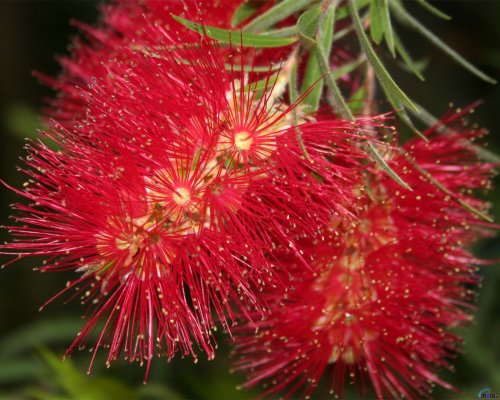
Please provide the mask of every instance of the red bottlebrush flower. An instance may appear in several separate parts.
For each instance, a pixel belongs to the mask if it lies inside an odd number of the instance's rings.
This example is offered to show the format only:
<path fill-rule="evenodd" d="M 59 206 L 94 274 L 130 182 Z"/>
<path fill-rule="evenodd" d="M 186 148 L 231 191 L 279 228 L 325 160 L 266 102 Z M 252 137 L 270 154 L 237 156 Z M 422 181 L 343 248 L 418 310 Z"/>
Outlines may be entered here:
<path fill-rule="evenodd" d="M 428 398 L 435 383 L 453 389 L 434 373 L 437 367 L 452 368 L 447 359 L 455 354 L 460 340 L 450 329 L 470 320 L 469 312 L 476 282 L 475 267 L 479 262 L 463 247 L 488 234 L 487 225 L 461 206 L 459 200 L 484 211 L 486 205 L 471 194 L 471 190 L 488 187 L 493 165 L 479 163 L 469 141 L 477 132 L 448 135 L 438 135 L 430 129 L 430 141 L 414 140 L 404 146 L 411 158 L 396 153 L 389 156 L 389 164 L 414 190 L 409 192 L 378 171 L 372 171 L 370 182 L 359 194 L 357 222 L 333 222 L 308 238 L 304 257 L 309 257 L 314 268 L 311 272 L 299 267 L 297 262 L 289 253 L 278 262 L 296 267 L 289 282 L 292 291 L 275 290 L 266 294 L 272 316 L 254 326 L 248 324 L 238 328 L 235 368 L 247 374 L 246 387 L 264 383 L 264 396 L 285 392 L 285 398 L 300 390 L 306 397 L 311 395 L 323 377 L 333 394 L 342 397 L 345 382 L 357 383 L 364 392 L 369 381 L 378 398 Z"/>
<path fill-rule="evenodd" d="M 299 144 L 290 111 L 292 107 L 281 103 L 277 85 L 271 85 L 271 74 L 257 74 L 233 67 L 228 70 L 215 45 L 197 34 L 181 31 L 174 37 L 157 26 L 154 34 L 161 45 L 151 54 L 124 46 L 119 49 L 120 56 L 103 64 L 107 74 L 96 78 L 88 88 L 77 89 L 88 101 L 85 118 L 69 130 L 60 125 L 48 134 L 63 150 L 55 151 L 39 144 L 31 144 L 27 173 L 31 180 L 25 190 L 18 192 L 32 203 L 19 206 L 18 226 L 8 227 L 15 238 L 13 243 L 2 246 L 3 251 L 20 256 L 41 255 L 47 258 L 43 271 L 72 270 L 81 273 L 63 292 L 75 288 L 90 309 L 86 325 L 71 348 L 80 347 L 94 330 L 101 329 L 92 353 L 108 347 L 108 363 L 124 354 L 126 359 L 149 363 L 155 353 L 170 358 L 178 351 L 195 356 L 197 346 L 214 357 L 213 328 L 219 323 L 227 329 L 234 320 L 232 306 L 247 316 L 249 309 L 263 308 L 259 293 L 281 284 L 271 250 L 285 246 L 300 258 L 302 251 L 293 232 L 312 233 L 334 215 L 351 215 L 353 181 L 359 181 L 365 156 L 358 146 L 362 129 L 356 124 L 344 121 L 308 122 L 299 112 L 300 128 L 308 159 Z M 268 90 L 260 94 L 256 82 L 263 79 Z M 197 46 L 177 46 L 178 43 L 193 42 L 196 37 Z"/>

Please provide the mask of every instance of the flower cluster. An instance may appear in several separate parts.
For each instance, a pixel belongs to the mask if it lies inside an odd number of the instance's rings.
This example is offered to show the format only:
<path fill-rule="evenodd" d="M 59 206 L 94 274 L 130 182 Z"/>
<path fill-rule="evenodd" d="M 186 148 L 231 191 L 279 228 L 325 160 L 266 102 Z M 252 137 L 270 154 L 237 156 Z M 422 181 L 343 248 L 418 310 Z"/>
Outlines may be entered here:
<path fill-rule="evenodd" d="M 18 224 L 8 227 L 15 240 L 1 246 L 2 252 L 19 256 L 44 256 L 42 271 L 73 270 L 77 275 L 59 295 L 73 289 L 89 309 L 86 324 L 69 350 L 83 347 L 97 329 L 92 361 L 101 347 L 106 349 L 108 363 L 121 357 L 147 364 L 146 377 L 154 354 L 171 359 L 178 352 L 196 359 L 199 350 L 214 358 L 216 345 L 213 333 L 219 326 L 236 336 L 237 368 L 248 374 L 247 386 L 266 381 L 266 394 L 313 392 L 323 375 L 331 375 L 331 393 L 342 395 L 345 378 L 363 383 L 369 378 L 378 397 L 426 397 L 435 382 L 449 388 L 434 372 L 436 367 L 446 367 L 460 340 L 448 330 L 467 320 L 478 261 L 465 248 L 488 233 L 488 225 L 470 212 L 485 213 L 487 205 L 474 197 L 474 189 L 488 188 L 492 165 L 478 162 L 470 140 L 482 134 L 474 129 L 455 131 L 433 128 L 426 132 L 428 140 L 416 139 L 401 146 L 383 116 L 343 120 L 324 109 L 313 113 L 301 103 L 315 87 L 293 96 L 294 80 L 305 80 L 297 51 L 286 46 L 278 51 L 249 50 L 242 41 L 223 46 L 210 38 L 209 27 L 227 28 L 240 1 L 205 0 L 201 6 L 179 1 L 118 2 L 103 8 L 103 21 L 97 29 L 82 25 L 88 41 L 76 40 L 72 58 L 63 59 L 64 73 L 57 79 L 41 77 L 60 92 L 47 110 L 51 125 L 42 135 L 48 140 L 29 144 L 24 172 L 29 178 L 23 190 L 12 189 L 30 202 L 16 205 Z M 208 26 L 207 31 L 195 32 L 173 20 L 171 13 Z M 274 2 L 255 2 L 254 17 L 263 14 Z M 381 163 L 373 162 L 366 144 L 381 152 Z M 351 92 L 359 91 L 359 76 L 349 78 Z M 401 186 L 391 175 L 397 174 L 411 189 Z M 350 56 L 341 50 L 330 62 Z"/>
<path fill-rule="evenodd" d="M 435 383 L 454 389 L 435 375 L 435 367 L 451 368 L 446 359 L 455 352 L 460 339 L 449 330 L 469 320 L 470 303 L 478 279 L 474 265 L 480 263 L 462 247 L 488 234 L 487 225 L 471 215 L 458 201 L 466 201 L 483 210 L 486 205 L 470 196 L 471 190 L 488 185 L 491 165 L 478 163 L 473 150 L 467 148 L 467 139 L 481 133 L 472 130 L 447 137 L 429 131 L 429 142 L 414 140 L 404 146 L 404 156 L 395 152 L 387 154 L 388 162 L 413 188 L 411 192 L 402 190 L 398 184 L 375 169 L 371 171 L 371 181 L 367 187 L 353 189 L 359 192 L 356 222 L 333 221 L 307 240 L 307 252 L 315 269 L 299 281 L 290 280 L 297 289 L 290 293 L 277 290 L 266 294 L 274 311 L 271 317 L 254 325 L 247 324 L 239 328 L 236 369 L 247 371 L 249 375 L 247 386 L 264 381 L 267 395 L 287 389 L 289 395 L 304 385 L 303 395 L 309 396 L 318 385 L 322 376 L 326 376 L 332 394 L 342 395 L 345 381 L 363 384 L 369 378 L 378 398 L 428 398 Z M 300 270 L 297 260 L 287 255 L 280 262 L 294 265 Z M 435 186 L 434 180 L 439 181 L 446 190 Z"/>
<path fill-rule="evenodd" d="M 155 37 L 155 54 L 123 44 L 115 51 L 121 55 L 100 64 L 103 73 L 95 75 L 87 88 L 77 89 L 84 100 L 85 115 L 55 126 L 46 136 L 63 149 L 54 150 L 42 144 L 32 144 L 27 158 L 29 181 L 21 194 L 33 202 L 29 206 L 19 205 L 21 225 L 9 227 L 17 241 L 4 247 L 23 255 L 41 255 L 49 257 L 42 270 L 75 269 L 81 277 L 68 283 L 66 290 L 75 287 L 92 309 L 88 322 L 71 348 L 79 345 L 102 322 L 103 328 L 94 348 L 94 355 L 101 346 L 109 347 L 108 363 L 124 352 L 127 359 L 149 362 L 155 352 L 172 358 L 176 351 L 195 356 L 194 342 L 210 357 L 214 357 L 213 330 L 217 328 L 213 313 L 226 330 L 234 319 L 232 305 L 244 312 L 250 307 L 264 308 L 258 293 L 282 285 L 272 253 L 274 246 L 287 246 L 300 256 L 301 250 L 291 232 L 311 232 L 334 215 L 349 215 L 350 187 L 358 180 L 365 154 L 354 144 L 362 139 L 361 126 L 344 121 L 314 122 L 302 117 L 301 136 L 306 150 L 300 147 L 292 121 L 292 111 L 299 106 L 280 101 L 279 84 L 271 73 L 246 72 L 243 64 L 232 64 L 228 69 L 217 45 L 206 38 L 188 31 L 177 32 L 174 36 L 159 27 L 153 32 L 144 32 Z M 198 41 L 196 46 L 177 46 Z M 263 81 L 264 90 L 257 89 Z"/>

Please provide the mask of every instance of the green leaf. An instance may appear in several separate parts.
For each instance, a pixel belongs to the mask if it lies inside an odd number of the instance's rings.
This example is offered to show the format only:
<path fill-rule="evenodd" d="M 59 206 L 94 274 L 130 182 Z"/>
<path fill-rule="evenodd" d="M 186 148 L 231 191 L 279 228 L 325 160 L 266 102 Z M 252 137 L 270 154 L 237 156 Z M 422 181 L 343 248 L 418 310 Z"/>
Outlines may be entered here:
<path fill-rule="evenodd" d="M 382 19 L 381 7 L 379 5 L 379 0 L 371 0 L 370 7 L 370 15 L 371 19 L 370 26 L 370 32 L 372 40 L 377 44 L 381 43 L 384 33 L 384 25 Z"/>
<path fill-rule="evenodd" d="M 271 30 L 265 31 L 261 33 L 260 34 L 264 36 L 281 37 L 292 37 L 296 34 L 297 30 L 296 25 L 292 25 L 294 26 L 290 26 L 282 28 Z"/>
<path fill-rule="evenodd" d="M 239 31 L 227 30 L 209 26 L 205 26 L 201 24 L 173 15 L 174 19 L 186 27 L 201 34 L 224 43 L 239 45 L 246 47 L 265 48 L 271 48 L 287 46 L 296 42 L 298 40 L 292 37 L 284 38 L 274 37 L 256 34 L 246 33 Z"/>
<path fill-rule="evenodd" d="M 395 50 L 394 37 L 392 25 L 390 15 L 388 0 L 378 0 L 380 3 L 381 18 L 384 29 L 384 36 L 388 47 L 394 58 L 395 56 Z"/>
<path fill-rule="evenodd" d="M 328 8 L 323 14 L 320 24 L 319 29 L 319 34 L 320 38 L 319 43 L 322 47 L 326 54 L 330 55 L 333 43 L 334 28 L 336 13 L 336 8 L 332 3 Z"/>
<path fill-rule="evenodd" d="M 267 11 L 254 19 L 248 24 L 245 27 L 245 31 L 252 32 L 260 32 L 270 28 L 279 22 L 294 14 L 294 13 L 303 9 L 311 3 L 311 0 L 283 0 Z"/>
<path fill-rule="evenodd" d="M 451 20 L 451 16 L 447 15 L 437 8 L 429 3 L 425 0 L 417 0 L 418 3 L 429 11 L 436 16 L 445 20 Z"/>
<path fill-rule="evenodd" d="M 310 47 L 316 45 L 316 32 L 318 27 L 318 23 L 320 19 L 321 11 L 320 7 L 313 7 L 306 11 L 298 18 L 296 26 L 299 37 L 302 43 L 306 47 Z"/>
<path fill-rule="evenodd" d="M 419 33 L 440 49 L 464 68 L 479 78 L 489 83 L 496 84 L 497 81 L 481 71 L 444 42 L 412 16 L 397 2 L 393 1 L 391 5 L 393 8 L 395 16 L 403 23 L 404 23 Z"/>
<path fill-rule="evenodd" d="M 348 0 L 348 5 L 352 15 L 354 28 L 361 46 L 374 70 L 380 82 L 382 87 L 393 105 L 398 108 L 400 104 L 414 110 L 418 111 L 415 106 L 405 93 L 398 86 L 391 77 L 379 58 L 370 43 L 368 38 L 365 33 L 358 14 L 354 0 Z"/>
<path fill-rule="evenodd" d="M 257 12 L 257 8 L 250 4 L 246 3 L 243 3 L 239 6 L 238 6 L 233 15 L 231 21 L 231 27 L 236 27 L 252 16 Z"/>
<path fill-rule="evenodd" d="M 370 33 L 373 40 L 376 44 L 380 44 L 383 38 L 385 38 L 387 45 L 393 56 L 395 56 L 395 45 L 389 9 L 388 0 L 371 0 L 370 7 L 370 15 L 371 19 L 370 28 Z"/>
<path fill-rule="evenodd" d="M 302 103 L 308 105 L 308 111 L 314 112 L 318 109 L 324 86 L 324 80 L 321 79 L 322 74 L 319 64 L 317 49 L 313 47 L 310 51 L 301 87 L 301 93 L 305 93 L 306 91 L 310 90 L 309 94 L 304 99 Z M 330 55 L 333 40 L 335 12 L 335 8 L 332 4 L 325 12 L 321 18 L 318 15 L 319 25 L 317 35 L 319 38 L 317 45 L 322 47 L 325 54 Z M 310 89 L 313 84 L 314 88 Z"/>
<path fill-rule="evenodd" d="M 335 19 L 336 21 L 341 20 L 345 18 L 350 16 L 350 12 L 348 6 L 343 6 L 338 8 Z M 372 0 L 358 0 L 356 3 L 356 7 L 359 11 L 360 10 L 369 5 L 370 5 Z"/>
<path fill-rule="evenodd" d="M 398 53 L 401 57 L 406 65 L 420 80 L 425 81 L 425 79 L 421 72 L 421 68 L 419 68 L 418 64 L 412 58 L 406 49 L 396 33 L 394 33 L 395 46 Z"/>
<path fill-rule="evenodd" d="M 317 57 L 317 50 L 314 48 L 310 50 L 301 87 L 301 93 L 304 93 L 314 85 L 309 94 L 303 99 L 303 104 L 307 106 L 307 112 L 313 112 L 318 109 L 325 82 L 320 78 L 322 76 Z"/>

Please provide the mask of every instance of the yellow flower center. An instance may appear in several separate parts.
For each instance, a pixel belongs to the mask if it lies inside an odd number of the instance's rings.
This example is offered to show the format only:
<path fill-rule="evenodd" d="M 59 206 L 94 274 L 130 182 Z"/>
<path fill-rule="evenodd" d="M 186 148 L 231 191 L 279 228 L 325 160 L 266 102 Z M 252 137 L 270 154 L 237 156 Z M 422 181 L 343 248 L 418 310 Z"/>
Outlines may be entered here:
<path fill-rule="evenodd" d="M 234 135 L 234 144 L 236 148 L 240 151 L 248 151 L 250 148 L 252 144 L 253 140 L 251 137 L 250 133 L 249 133 L 245 131 L 239 131 L 241 132 L 236 132 Z"/>
<path fill-rule="evenodd" d="M 182 206 L 189 202 L 191 198 L 190 192 L 188 189 L 181 187 L 182 188 L 177 188 L 173 196 L 173 198 L 174 202 L 180 206 Z"/>

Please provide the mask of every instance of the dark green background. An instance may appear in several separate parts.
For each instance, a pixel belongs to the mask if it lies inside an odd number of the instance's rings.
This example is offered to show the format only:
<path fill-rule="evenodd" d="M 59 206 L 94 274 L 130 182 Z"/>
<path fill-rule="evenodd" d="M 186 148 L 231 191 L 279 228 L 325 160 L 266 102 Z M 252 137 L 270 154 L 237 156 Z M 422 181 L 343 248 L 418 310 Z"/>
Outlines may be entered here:
<path fill-rule="evenodd" d="M 241 376 L 229 374 L 228 347 L 223 345 L 216 360 L 193 365 L 192 360 L 176 360 L 170 364 L 155 359 L 148 386 L 142 386 L 143 370 L 137 364 L 115 363 L 110 370 L 104 369 L 102 360 L 97 360 L 92 376 L 85 375 L 89 355 L 76 353 L 72 359 L 75 365 L 67 362 L 62 366 L 43 348 L 47 348 L 59 358 L 82 322 L 77 318 L 83 311 L 77 302 L 66 305 L 57 300 L 40 313 L 38 307 L 61 288 L 68 277 L 63 274 L 40 274 L 31 270 L 36 264 L 35 260 L 25 260 L 0 271 L 0 397 L 15 398 L 100 398 L 105 397 L 170 398 L 251 398 L 255 393 L 233 389 L 242 380 Z M 31 74 L 33 69 L 54 75 L 60 70 L 54 56 L 67 53 L 69 38 L 77 32 L 67 23 L 72 18 L 94 23 L 98 18 L 97 3 L 93 1 L 0 1 L 0 132 L 1 169 L 0 178 L 17 187 L 21 186 L 24 178 L 15 171 L 23 152 L 24 136 L 32 136 L 38 124 L 37 119 L 42 97 L 52 95 L 50 90 L 38 84 Z M 431 63 L 425 73 L 427 81 L 423 83 L 389 63 L 391 71 L 405 90 L 421 104 L 437 115 L 446 111 L 450 101 L 461 107 L 481 98 L 486 102 L 475 113 L 474 120 L 491 130 L 490 147 L 500 152 L 500 87 L 484 83 L 469 74 L 413 33 L 400 29 L 407 46 L 417 58 L 426 56 Z M 460 333 L 467 339 L 463 354 L 456 359 L 456 373 L 442 373 L 453 383 L 465 391 L 457 394 L 436 389 L 435 398 L 477 398 L 478 390 L 488 387 L 500 394 L 500 270 L 498 265 L 484 266 L 480 271 L 484 277 L 474 324 Z M 498 80 L 500 76 L 500 1 L 439 1 L 433 2 L 454 17 L 451 22 L 443 22 L 411 5 L 425 23 L 461 53 Z M 500 242 L 497 237 L 478 244 L 476 255 L 492 259 L 500 257 Z M 7 224 L 10 213 L 8 205 L 18 200 L 12 192 L 1 186 L 0 223 Z M 500 196 L 498 190 L 488 196 L 493 203 L 496 221 L 500 221 Z M 1 240 L 7 240 L 6 231 L 1 230 Z M 221 345 L 227 339 L 221 336 Z"/>

